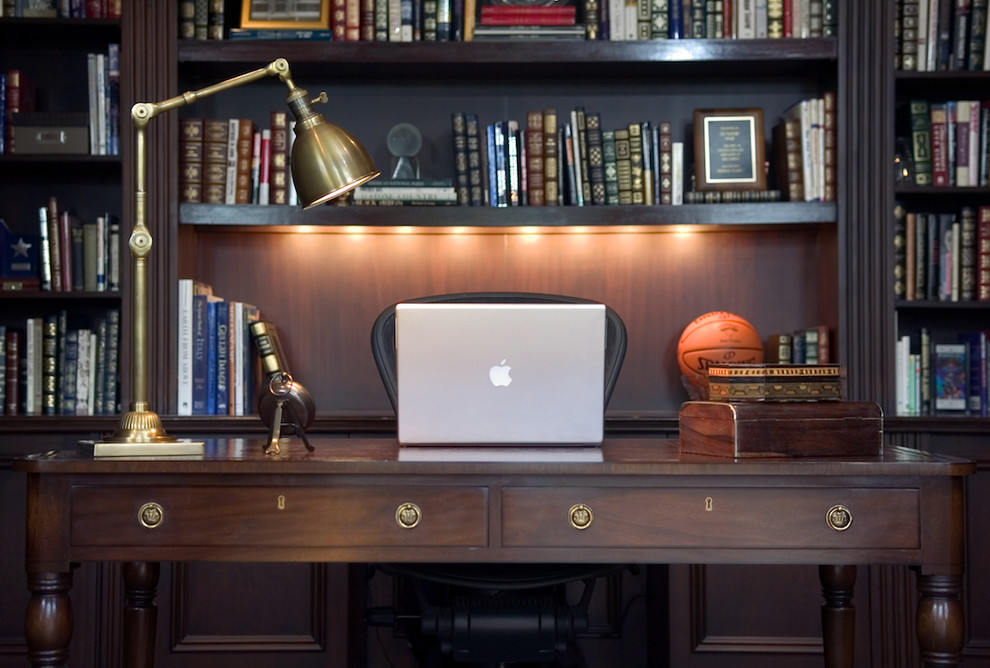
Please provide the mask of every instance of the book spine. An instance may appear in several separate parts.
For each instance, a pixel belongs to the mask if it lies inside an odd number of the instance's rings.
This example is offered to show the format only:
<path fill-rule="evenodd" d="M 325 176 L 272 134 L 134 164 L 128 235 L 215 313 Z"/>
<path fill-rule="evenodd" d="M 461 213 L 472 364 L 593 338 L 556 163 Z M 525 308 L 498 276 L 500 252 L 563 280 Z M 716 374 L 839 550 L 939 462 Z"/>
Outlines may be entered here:
<path fill-rule="evenodd" d="M 270 173 L 271 139 L 271 128 L 266 128 L 261 131 L 259 168 L 258 197 L 258 204 L 262 205 L 266 205 L 270 204 Z"/>
<path fill-rule="evenodd" d="M 509 206 L 520 206 L 520 179 L 519 160 L 520 156 L 519 143 L 519 132 L 518 121 L 508 120 L 505 125 L 506 178 L 507 184 L 507 202 Z"/>
<path fill-rule="evenodd" d="M 41 289 L 44 291 L 53 291 L 52 273 L 51 250 L 49 236 L 48 217 L 48 211 L 46 205 L 39 208 L 39 262 L 41 278 Z"/>
<path fill-rule="evenodd" d="M 6 415 L 18 415 L 20 406 L 20 358 L 21 334 L 18 330 L 7 329 L 5 337 L 5 395 L 4 410 Z"/>
<path fill-rule="evenodd" d="M 970 0 L 957 0 L 955 4 L 954 19 L 952 67 L 949 69 L 958 70 L 963 70 L 967 69 L 969 50 L 969 33 L 971 13 L 971 5 Z"/>
<path fill-rule="evenodd" d="M 119 309 L 114 308 L 109 310 L 107 314 L 107 361 L 105 379 L 103 414 L 114 414 L 118 412 L 119 374 L 120 326 L 120 320 L 121 314 Z"/>
<path fill-rule="evenodd" d="M 288 137 L 287 112 L 281 111 L 272 111 L 270 115 L 271 131 L 270 165 L 269 176 L 270 187 L 269 196 L 269 204 L 288 204 L 288 198 L 288 155 L 287 151 L 288 145 Z"/>
<path fill-rule="evenodd" d="M 44 415 L 57 415 L 57 388 L 58 318 L 58 314 L 51 314 L 44 317 L 42 324 L 43 328 L 42 335 L 42 398 L 41 407 Z"/>
<path fill-rule="evenodd" d="M 960 301 L 975 301 L 977 288 L 977 210 L 971 207 L 963 207 L 959 213 L 960 233 Z"/>
<path fill-rule="evenodd" d="M 619 193 L 619 205 L 633 204 L 632 181 L 632 173 L 629 132 L 627 128 L 622 128 L 614 131 L 616 155 L 616 166 L 617 182 Z"/>
<path fill-rule="evenodd" d="M 954 125 L 955 139 L 955 184 L 959 186 L 968 186 L 970 179 L 970 117 L 971 107 L 968 101 L 956 101 L 956 120 Z"/>
<path fill-rule="evenodd" d="M 465 127 L 467 136 L 468 169 L 469 185 L 469 201 L 471 206 L 482 206 L 484 202 L 484 183 L 482 165 L 480 125 L 477 114 L 468 113 L 465 117 L 466 123 Z"/>
<path fill-rule="evenodd" d="M 901 48 L 901 62 L 900 69 L 913 71 L 918 69 L 918 27 L 919 5 L 918 0 L 901 0 L 900 9 L 901 38 L 900 42 Z"/>
<path fill-rule="evenodd" d="M 927 215 L 923 213 L 915 214 L 913 251 L 914 255 L 912 266 L 914 270 L 914 300 L 924 300 L 927 295 L 927 286 L 926 281 L 929 262 L 927 250 Z"/>
<path fill-rule="evenodd" d="M 192 307 L 192 415 L 206 415 L 207 371 L 208 362 L 207 353 L 207 328 L 208 324 L 207 301 L 207 295 L 194 293 Z"/>
<path fill-rule="evenodd" d="M 526 145 L 527 173 L 527 188 L 530 206 L 541 206 L 545 205 L 544 193 L 545 181 L 543 153 L 543 111 L 532 110 L 527 113 Z"/>
<path fill-rule="evenodd" d="M 930 107 L 931 127 L 931 145 L 932 183 L 937 186 L 945 186 L 949 184 L 948 166 L 949 162 L 947 153 L 948 145 L 947 106 L 943 103 L 932 103 Z"/>
<path fill-rule="evenodd" d="M 221 119 L 205 119 L 203 129 L 204 133 L 203 152 L 203 189 L 202 202 L 207 203 L 224 203 L 226 198 L 227 149 L 228 139 L 228 121 Z"/>
<path fill-rule="evenodd" d="M 834 91 L 826 91 L 822 96 L 823 124 L 823 184 L 822 201 L 833 202 L 837 200 L 837 157 L 836 153 L 837 137 L 837 120 L 836 95 Z"/>
<path fill-rule="evenodd" d="M 586 114 L 585 122 L 588 165 L 588 177 L 592 204 L 599 205 L 606 204 L 604 160 L 602 142 L 601 117 L 600 113 L 595 112 Z"/>
<path fill-rule="evenodd" d="M 212 333 L 215 338 L 214 345 L 216 352 L 216 371 L 215 414 L 222 415 L 228 415 L 230 411 L 230 390 L 229 386 L 230 366 L 229 337 L 229 302 L 222 300 L 215 302 L 215 314 L 216 326 Z"/>
<path fill-rule="evenodd" d="M 246 204 L 251 203 L 252 193 L 252 165 L 253 153 L 254 125 L 252 120 L 248 118 L 240 118 L 238 124 L 238 133 L 236 153 L 236 170 L 234 204 Z"/>
<path fill-rule="evenodd" d="M 7 329 L 6 325 L 0 324 L 0 416 L 5 413 L 7 386 L 6 388 L 7 369 L 6 365 Z M 3 107 L 0 107 L 1 112 Z"/>
<path fill-rule="evenodd" d="M 217 299 L 209 299 L 206 304 L 206 325 L 205 329 L 206 369 L 205 414 L 210 415 L 217 415 L 217 379 L 218 373 L 216 336 L 217 326 L 218 304 Z"/>
<path fill-rule="evenodd" d="M 110 43 L 107 47 L 106 61 L 107 67 L 107 101 L 106 105 L 107 123 L 107 153 L 111 155 L 120 155 L 120 127 L 119 116 L 120 94 L 120 45 L 116 43 Z"/>
<path fill-rule="evenodd" d="M 455 176 L 455 187 L 457 195 L 458 204 L 465 206 L 469 204 L 469 187 L 468 166 L 466 120 L 464 112 L 455 112 L 451 115 Z"/>
<path fill-rule="evenodd" d="M 177 415 L 192 415 L 192 335 L 193 327 L 192 323 L 194 283 L 192 279 L 179 279 L 177 291 L 177 367 Z"/>
<path fill-rule="evenodd" d="M 92 374 L 91 395 L 91 415 L 98 415 L 103 413 L 106 369 L 107 359 L 107 339 L 108 327 L 106 317 L 104 316 L 98 319 L 96 328 L 95 337 L 96 348 L 94 369 Z"/>
<path fill-rule="evenodd" d="M 920 185 L 931 185 L 933 178 L 932 174 L 930 112 L 928 102 L 924 100 L 911 100 L 910 105 L 910 115 L 913 151 L 913 157 L 915 169 L 915 184 Z"/>
<path fill-rule="evenodd" d="M 615 205 L 619 204 L 619 191 L 616 157 L 615 130 L 602 130 L 602 146 L 606 205 Z"/>
<path fill-rule="evenodd" d="M 543 111 L 543 134 L 544 202 L 544 206 L 554 206 L 558 205 L 559 189 L 559 156 L 557 114 L 555 109 L 548 108 Z"/>
<path fill-rule="evenodd" d="M 203 134 L 204 130 L 202 118 L 182 118 L 178 121 L 180 126 L 179 185 L 179 201 L 185 203 L 199 203 L 203 201 L 203 164 L 204 153 Z"/>
<path fill-rule="evenodd" d="M 375 41 L 376 8 L 376 4 L 375 0 L 360 0 L 360 40 L 365 41 Z"/>
<path fill-rule="evenodd" d="M 990 205 L 984 205 L 977 208 L 977 300 L 986 302 L 990 300 Z"/>
<path fill-rule="evenodd" d="M 238 149 L 237 144 L 239 136 L 239 127 L 240 119 L 236 118 L 230 118 L 227 120 L 228 126 L 227 135 L 225 180 L 224 191 L 224 198 L 223 202 L 226 204 L 234 204 L 236 200 L 237 168 L 237 153 Z"/>
<path fill-rule="evenodd" d="M 672 205 L 672 126 L 670 121 L 662 120 L 658 126 L 658 142 L 659 186 L 658 199 L 660 205 Z"/>
<path fill-rule="evenodd" d="M 73 291 L 83 291 L 85 288 L 85 254 L 84 231 L 85 225 L 77 225 L 72 226 L 70 230 L 71 241 L 72 267 L 72 281 Z"/>
<path fill-rule="evenodd" d="M 58 292 L 63 291 L 65 287 L 63 271 L 62 252 L 59 211 L 57 197 L 49 197 L 47 205 L 47 225 L 48 229 L 52 290 Z"/>

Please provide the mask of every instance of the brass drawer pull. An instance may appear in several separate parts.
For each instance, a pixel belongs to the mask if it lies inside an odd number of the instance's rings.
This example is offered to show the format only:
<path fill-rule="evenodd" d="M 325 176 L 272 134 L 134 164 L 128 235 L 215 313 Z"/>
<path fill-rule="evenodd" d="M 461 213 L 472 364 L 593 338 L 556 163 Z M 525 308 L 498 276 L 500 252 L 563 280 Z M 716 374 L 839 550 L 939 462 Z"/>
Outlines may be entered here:
<path fill-rule="evenodd" d="M 585 504 L 579 503 L 571 507 L 568 514 L 569 520 L 572 527 L 579 530 L 584 530 L 590 527 L 594 519 L 594 516 L 591 508 Z"/>
<path fill-rule="evenodd" d="M 139 509 L 138 517 L 140 524 L 146 528 L 153 529 L 158 527 L 164 522 L 164 511 L 161 505 L 155 502 L 147 502 Z"/>
<path fill-rule="evenodd" d="M 842 505 L 834 505 L 826 512 L 826 521 L 829 527 L 836 531 L 845 531 L 851 526 L 853 519 L 851 511 L 846 507 Z"/>
<path fill-rule="evenodd" d="M 395 513 L 395 521 L 401 528 L 408 529 L 412 529 L 418 525 L 422 518 L 422 513 L 420 508 L 415 503 L 407 502 L 399 505 Z"/>

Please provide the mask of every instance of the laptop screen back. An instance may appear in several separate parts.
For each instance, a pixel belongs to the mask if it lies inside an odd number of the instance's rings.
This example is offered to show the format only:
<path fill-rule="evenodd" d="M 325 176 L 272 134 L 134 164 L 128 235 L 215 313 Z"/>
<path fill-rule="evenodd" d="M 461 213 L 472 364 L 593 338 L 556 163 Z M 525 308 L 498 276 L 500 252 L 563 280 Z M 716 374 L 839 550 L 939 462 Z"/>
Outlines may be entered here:
<path fill-rule="evenodd" d="M 602 442 L 604 404 L 605 306 L 601 304 L 441 304 L 405 303 L 396 305 L 396 333 L 398 420 L 398 438 L 402 444 L 549 444 L 556 443 L 591 444 Z"/>

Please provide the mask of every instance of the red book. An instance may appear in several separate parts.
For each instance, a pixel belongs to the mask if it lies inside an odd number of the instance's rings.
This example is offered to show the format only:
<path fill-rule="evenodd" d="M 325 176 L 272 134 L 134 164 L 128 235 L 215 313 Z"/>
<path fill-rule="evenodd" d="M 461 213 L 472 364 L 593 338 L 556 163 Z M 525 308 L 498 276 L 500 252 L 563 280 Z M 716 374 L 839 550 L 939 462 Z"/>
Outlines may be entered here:
<path fill-rule="evenodd" d="M 103 0 L 86 0 L 85 11 L 86 18 L 105 18 L 106 16 Z"/>
<path fill-rule="evenodd" d="M 783 20 L 784 38 L 791 38 L 794 36 L 793 31 L 793 0 L 783 0 L 784 12 Z"/>
<path fill-rule="evenodd" d="M 481 10 L 481 25 L 549 25 L 568 26 L 575 25 L 576 15 L 574 6 L 538 7 L 489 6 L 483 6 Z"/>

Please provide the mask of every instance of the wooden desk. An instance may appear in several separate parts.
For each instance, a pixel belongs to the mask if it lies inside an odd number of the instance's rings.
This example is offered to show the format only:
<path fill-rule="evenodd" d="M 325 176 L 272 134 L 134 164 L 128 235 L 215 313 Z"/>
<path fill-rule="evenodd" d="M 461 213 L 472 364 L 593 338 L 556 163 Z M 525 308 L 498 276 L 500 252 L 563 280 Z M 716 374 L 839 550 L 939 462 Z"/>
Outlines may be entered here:
<path fill-rule="evenodd" d="M 917 568 L 920 597 L 917 610 L 918 634 L 925 666 L 958 664 L 963 641 L 963 609 L 959 598 L 964 556 L 964 478 L 976 469 L 971 462 L 889 446 L 880 458 L 736 460 L 679 455 L 676 440 L 610 439 L 603 445 L 604 463 L 477 463 L 397 461 L 398 444 L 389 439 L 315 439 L 316 452 L 309 455 L 297 440 L 287 441 L 280 456 L 263 456 L 261 441 L 221 440 L 209 442 L 205 459 L 94 460 L 70 452 L 50 453 L 16 463 L 27 475 L 27 575 L 32 596 L 25 619 L 29 658 L 34 666 L 66 666 L 71 631 L 70 564 L 81 561 L 125 561 L 127 666 L 151 666 L 154 640 L 154 598 L 160 561 L 464 562 L 820 564 L 825 603 L 822 610 L 826 666 L 852 667 L 854 612 L 851 605 L 856 563 L 906 564 Z"/>

